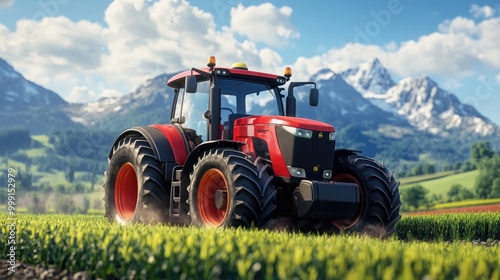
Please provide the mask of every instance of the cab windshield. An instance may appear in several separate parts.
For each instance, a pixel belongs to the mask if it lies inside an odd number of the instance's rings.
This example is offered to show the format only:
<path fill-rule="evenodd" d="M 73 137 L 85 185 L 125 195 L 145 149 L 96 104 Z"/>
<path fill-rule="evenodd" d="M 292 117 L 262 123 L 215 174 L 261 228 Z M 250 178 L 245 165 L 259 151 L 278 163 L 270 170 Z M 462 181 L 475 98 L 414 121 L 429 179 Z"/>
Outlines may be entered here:
<path fill-rule="evenodd" d="M 273 88 L 268 84 L 251 81 L 234 79 L 223 77 L 218 77 L 217 82 L 218 87 L 221 88 L 221 125 L 228 121 L 229 114 L 250 115 L 283 115 L 283 107 L 281 99 L 276 97 L 279 95 L 277 87 Z M 198 82 L 196 93 L 185 93 L 184 88 L 180 88 L 177 98 L 177 102 L 173 116 L 174 120 L 179 123 L 182 127 L 196 130 L 197 134 L 202 136 L 203 141 L 207 141 L 207 120 L 203 114 L 208 110 L 209 102 L 209 95 L 210 81 L 206 81 Z"/>

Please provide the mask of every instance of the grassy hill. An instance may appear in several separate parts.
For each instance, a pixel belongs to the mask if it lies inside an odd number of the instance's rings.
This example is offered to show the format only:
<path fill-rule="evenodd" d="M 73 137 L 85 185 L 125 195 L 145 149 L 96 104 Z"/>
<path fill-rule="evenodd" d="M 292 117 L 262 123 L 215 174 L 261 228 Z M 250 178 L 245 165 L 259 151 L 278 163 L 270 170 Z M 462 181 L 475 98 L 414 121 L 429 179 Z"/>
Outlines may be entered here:
<path fill-rule="evenodd" d="M 435 174 L 431 174 L 419 176 L 414 176 L 406 178 L 401 179 L 401 183 L 400 190 L 403 191 L 407 188 L 414 186 L 418 184 L 429 190 L 429 195 L 434 195 L 432 194 L 441 195 L 439 194 L 445 195 L 450 190 L 451 186 L 455 184 L 459 184 L 473 191 L 475 183 L 476 178 L 479 174 L 478 170 L 471 171 L 460 173 L 456 173 L 456 171 L 452 171 L 440 172 Z"/>
<path fill-rule="evenodd" d="M 84 197 L 90 198 L 90 208 L 101 208 L 103 192 L 102 187 L 104 179 L 103 175 L 107 157 L 103 154 L 102 159 L 87 159 L 74 154 L 62 155 L 58 152 L 53 140 L 47 135 L 33 135 L 31 139 L 31 145 L 0 155 L 0 182 L 7 182 L 6 176 L 9 168 L 14 169 L 16 192 L 16 207 L 25 208 L 31 207 L 35 196 L 41 198 L 49 211 L 64 197 L 69 197 L 76 204 L 81 203 Z M 6 204 L 7 188 L 0 188 L 0 205 Z M 73 180 L 69 180 L 68 171 L 73 164 Z"/>

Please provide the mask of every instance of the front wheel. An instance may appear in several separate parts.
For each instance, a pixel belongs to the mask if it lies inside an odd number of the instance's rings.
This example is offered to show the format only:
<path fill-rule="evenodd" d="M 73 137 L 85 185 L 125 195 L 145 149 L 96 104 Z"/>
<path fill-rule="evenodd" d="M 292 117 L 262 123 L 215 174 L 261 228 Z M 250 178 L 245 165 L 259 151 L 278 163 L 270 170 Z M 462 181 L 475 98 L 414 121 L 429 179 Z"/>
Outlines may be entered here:
<path fill-rule="evenodd" d="M 190 214 L 194 225 L 203 225 L 207 227 L 245 227 L 256 226 L 265 227 L 270 224 L 275 209 L 274 200 L 275 191 L 270 183 L 271 178 L 267 173 L 267 166 L 259 163 L 250 161 L 244 153 L 230 148 L 219 148 L 206 151 L 199 159 L 190 177 L 189 196 Z"/>
<path fill-rule="evenodd" d="M 353 217 L 349 219 L 331 221 L 331 225 L 338 230 L 360 232 L 379 237 L 386 237 L 392 234 L 395 230 L 395 224 L 401 217 L 399 211 L 401 204 L 399 190 L 399 181 L 395 180 L 392 173 L 387 170 L 383 165 L 370 158 L 353 154 L 352 155 L 336 158 L 334 165 L 333 181 L 340 182 L 354 183 L 358 185 L 360 189 L 361 198 L 360 207 Z"/>

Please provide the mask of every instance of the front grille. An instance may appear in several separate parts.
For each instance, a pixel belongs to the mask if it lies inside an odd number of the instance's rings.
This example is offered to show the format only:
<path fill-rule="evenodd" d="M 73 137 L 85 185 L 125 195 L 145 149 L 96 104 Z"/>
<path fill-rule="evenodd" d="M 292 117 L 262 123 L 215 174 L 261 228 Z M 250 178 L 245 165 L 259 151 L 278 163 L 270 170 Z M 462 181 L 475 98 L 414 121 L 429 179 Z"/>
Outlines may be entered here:
<path fill-rule="evenodd" d="M 329 140 L 329 132 L 325 132 L 313 131 L 313 134 L 311 138 L 298 137 L 288 132 L 280 126 L 276 126 L 276 130 L 279 146 L 285 162 L 287 166 L 302 168 L 306 170 L 306 175 L 308 179 L 323 179 L 323 174 L 324 170 L 332 170 L 333 168 L 335 147 L 335 141 Z M 314 167 L 318 168 L 318 172 L 314 172 Z M 323 138 L 318 137 L 321 132 L 323 136 Z"/>

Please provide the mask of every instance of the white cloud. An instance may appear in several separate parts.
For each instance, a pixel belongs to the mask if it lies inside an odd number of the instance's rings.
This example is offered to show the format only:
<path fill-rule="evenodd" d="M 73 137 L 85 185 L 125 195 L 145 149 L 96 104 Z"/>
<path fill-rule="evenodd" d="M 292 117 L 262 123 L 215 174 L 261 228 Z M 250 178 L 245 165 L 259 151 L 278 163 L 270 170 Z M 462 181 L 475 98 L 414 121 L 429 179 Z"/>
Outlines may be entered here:
<path fill-rule="evenodd" d="M 269 45 L 269 46 L 278 47 L 286 46 L 291 39 L 296 39 L 300 37 L 299 33 L 290 21 L 292 10 L 290 7 L 286 6 L 279 8 L 270 3 L 264 3 L 258 6 L 254 6 L 244 7 L 241 3 L 236 7 L 231 9 L 231 29 L 238 33 L 247 37 L 251 40 L 257 42 L 262 42 Z"/>
<path fill-rule="evenodd" d="M 438 25 L 438 30 L 442 33 L 446 33 L 459 34 L 457 33 L 473 34 L 475 31 L 476 24 L 475 23 L 472 19 L 470 19 L 462 17 L 457 17 L 452 20 L 446 20 L 442 23 Z"/>
<path fill-rule="evenodd" d="M 469 11 L 472 15 L 473 17 L 478 18 L 489 18 L 495 15 L 496 11 L 492 7 L 487 5 L 483 6 L 482 7 L 475 4 L 472 4 Z"/>
<path fill-rule="evenodd" d="M 99 97 L 106 98 L 118 97 L 122 95 L 123 94 L 114 89 L 105 89 L 104 91 L 103 89 L 101 96 Z"/>
<path fill-rule="evenodd" d="M 402 76 L 433 75 L 449 78 L 466 77 L 483 70 L 500 68 L 500 18 L 490 18 L 479 22 L 475 22 L 469 19 L 458 17 L 452 20 L 446 21 L 439 25 L 438 31 L 421 37 L 416 40 L 411 40 L 397 44 L 393 43 L 383 46 L 347 43 L 344 47 L 332 49 L 319 56 L 308 58 L 300 57 L 296 62 L 294 68 L 302 72 L 305 78 L 323 68 L 330 68 L 335 71 L 341 71 L 367 60 L 376 57 L 392 72 Z"/>
<path fill-rule="evenodd" d="M 98 94 L 86 86 L 75 86 L 71 91 L 69 95 L 65 98 L 68 102 L 77 103 L 87 102 L 94 101 L 98 96 Z"/>
<path fill-rule="evenodd" d="M 496 75 L 495 79 L 498 84 L 500 84 L 500 74 Z"/>
<path fill-rule="evenodd" d="M 98 74 L 98 70 L 102 64 L 102 57 L 106 48 L 106 42 L 103 34 L 104 30 L 100 25 L 86 21 L 74 22 L 63 16 L 58 17 L 46 17 L 39 21 L 28 19 L 19 20 L 16 24 L 15 30 L 11 31 L 4 26 L 0 25 L 0 56 L 9 62 L 27 78 L 50 89 L 55 89 L 64 97 L 71 92 L 75 84 L 83 84 L 86 77 Z"/>
<path fill-rule="evenodd" d="M 10 30 L 0 23 L 0 56 L 13 64 L 25 77 L 52 89 L 74 102 L 113 96 L 130 92 L 139 84 L 161 73 L 170 73 L 192 67 L 204 67 L 208 55 L 216 55 L 218 65 L 228 66 L 237 61 L 243 61 L 252 69 L 282 73 L 284 61 L 274 48 L 284 46 L 301 35 L 291 23 L 292 9 L 288 7 L 277 7 L 270 3 L 246 7 L 240 4 L 231 9 L 231 26 L 217 27 L 213 15 L 193 6 L 186 0 L 161 0 L 147 3 L 142 0 L 114 0 L 104 14 L 105 25 L 83 21 L 74 22 L 65 17 L 46 17 L 41 20 L 23 19 L 18 21 L 15 30 Z M 391 42 L 384 46 L 355 43 L 348 43 L 340 48 L 334 48 L 312 57 L 299 57 L 294 63 L 294 80 L 307 79 L 317 71 L 326 68 L 339 72 L 376 57 L 392 72 L 400 76 L 439 75 L 451 81 L 482 71 L 497 71 L 500 66 L 500 17 L 494 17 L 478 20 L 462 17 L 457 17 L 439 24 L 436 32 L 405 42 Z"/>
<path fill-rule="evenodd" d="M 5 8 L 13 5 L 15 1 L 13 0 L 0 0 L 0 9 L 3 8 Z"/>
<path fill-rule="evenodd" d="M 283 62 L 278 53 L 269 48 L 258 48 L 254 41 L 237 39 L 234 32 L 228 26 L 217 29 L 213 15 L 193 6 L 186 0 L 163 0 L 152 2 L 129 0 L 116 0 L 109 5 L 104 16 L 106 26 L 86 21 L 73 22 L 65 17 L 46 17 L 38 21 L 31 19 L 18 20 L 15 30 L 11 31 L 0 23 L 0 56 L 13 64 L 25 77 L 51 89 L 56 89 L 65 98 L 74 102 L 99 97 L 111 92 L 114 96 L 118 90 L 123 94 L 131 91 L 139 84 L 162 73 L 170 73 L 193 67 L 204 67 L 208 55 L 216 55 L 219 65 L 230 65 L 235 61 L 246 61 L 252 69 L 272 70 Z M 284 17 L 289 17 L 292 9 L 282 8 L 277 12 Z M 286 28 L 280 32 L 282 38 L 287 37 Z M 83 89 L 74 85 L 85 85 L 88 89 Z"/>

